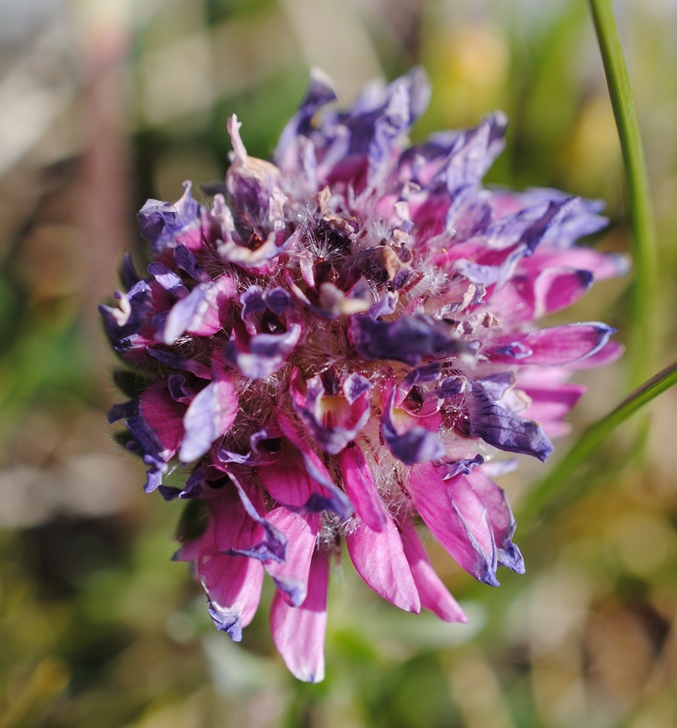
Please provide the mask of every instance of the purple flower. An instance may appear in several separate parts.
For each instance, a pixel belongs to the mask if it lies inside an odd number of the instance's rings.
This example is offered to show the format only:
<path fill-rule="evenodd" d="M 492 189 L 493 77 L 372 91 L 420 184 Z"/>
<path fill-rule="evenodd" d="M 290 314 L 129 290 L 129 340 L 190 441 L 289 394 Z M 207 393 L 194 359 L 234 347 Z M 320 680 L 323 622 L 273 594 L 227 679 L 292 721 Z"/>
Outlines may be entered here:
<path fill-rule="evenodd" d="M 479 580 L 496 587 L 499 565 L 522 573 L 523 560 L 512 539 L 516 525 L 503 491 L 487 476 L 501 452 L 527 454 L 545 461 L 583 387 L 566 381 L 572 371 L 610 361 L 621 352 L 608 326 L 597 322 L 542 326 L 538 320 L 575 302 L 598 279 L 623 273 L 625 261 L 573 243 L 606 225 L 598 203 L 546 189 L 518 191 L 483 189 L 481 178 L 502 148 L 506 119 L 498 112 L 468 131 L 440 133 L 410 147 L 405 134 L 425 108 L 430 91 L 423 72 L 415 70 L 384 88 L 371 85 L 347 113 L 326 106 L 336 98 L 327 80 L 316 72 L 304 103 L 283 131 L 272 163 L 248 156 L 234 116 L 228 126 L 234 150 L 223 190 L 207 207 L 194 201 L 189 182 L 177 204 L 149 200 L 139 214 L 140 227 L 155 256 L 144 279 L 126 261 L 118 306 L 100 308 L 112 346 L 148 383 L 135 400 L 112 408 L 110 420 L 125 419 L 131 445 L 149 466 L 146 489 L 189 501 L 197 522 L 182 534 L 177 559 L 192 561 L 205 590 L 213 623 L 237 641 L 257 610 L 265 572 L 277 586 L 271 614 L 272 639 L 294 676 L 313 683 L 324 676 L 323 646 L 330 565 L 344 544 L 359 574 L 380 596 L 407 611 L 431 610 L 445 621 L 465 621 L 465 616 L 431 566 L 416 529 L 423 523 L 458 564 Z M 178 462 L 188 469 L 184 489 L 161 484 L 165 473 Z"/>

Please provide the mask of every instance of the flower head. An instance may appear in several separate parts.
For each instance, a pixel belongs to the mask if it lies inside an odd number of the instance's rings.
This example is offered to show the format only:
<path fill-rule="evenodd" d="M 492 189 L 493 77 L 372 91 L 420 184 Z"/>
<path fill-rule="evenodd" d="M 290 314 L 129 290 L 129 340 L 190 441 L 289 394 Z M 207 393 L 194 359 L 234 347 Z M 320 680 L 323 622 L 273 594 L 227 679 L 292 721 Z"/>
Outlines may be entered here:
<path fill-rule="evenodd" d="M 575 302 L 598 279 L 621 273 L 623 261 L 573 243 L 606 225 L 598 204 L 545 188 L 518 192 L 482 188 L 481 178 L 502 148 L 506 119 L 496 112 L 471 130 L 435 134 L 423 143 L 408 147 L 406 133 L 428 103 L 429 87 L 421 70 L 415 70 L 386 87 L 370 86 L 347 113 L 325 107 L 336 98 L 327 79 L 316 71 L 301 108 L 283 130 L 272 163 L 248 156 L 235 117 L 228 124 L 234 152 L 225 182 L 208 206 L 195 202 L 189 182 L 175 205 L 150 199 L 138 214 L 141 231 L 151 246 L 153 258 L 144 279 L 126 261 L 118 306 L 100 308 L 111 343 L 122 358 L 143 372 L 146 385 L 134 400 L 112 408 L 110 420 L 124 419 L 131 438 L 129 445 L 148 464 L 147 490 L 191 501 L 191 513 L 199 509 L 201 528 L 184 531 L 177 559 L 194 562 L 215 625 L 236 640 L 256 613 L 265 572 L 277 586 L 270 617 L 274 642 L 293 674 L 305 681 L 322 680 L 329 564 L 344 543 L 355 567 L 368 586 L 398 607 L 415 613 L 425 607 L 446 621 L 466 621 L 463 612 L 433 570 L 416 530 L 422 522 L 458 564 L 479 580 L 496 587 L 498 566 L 523 572 L 522 556 L 512 541 L 515 523 L 503 491 L 489 477 L 501 469 L 500 453 L 523 453 L 545 461 L 552 449 L 549 437 L 565 430 L 562 420 L 584 389 L 566 381 L 572 371 L 611 360 L 620 352 L 609 327 L 598 322 L 539 327 L 538 320 Z M 177 462 L 188 469 L 184 488 L 163 485 L 163 476 Z"/>

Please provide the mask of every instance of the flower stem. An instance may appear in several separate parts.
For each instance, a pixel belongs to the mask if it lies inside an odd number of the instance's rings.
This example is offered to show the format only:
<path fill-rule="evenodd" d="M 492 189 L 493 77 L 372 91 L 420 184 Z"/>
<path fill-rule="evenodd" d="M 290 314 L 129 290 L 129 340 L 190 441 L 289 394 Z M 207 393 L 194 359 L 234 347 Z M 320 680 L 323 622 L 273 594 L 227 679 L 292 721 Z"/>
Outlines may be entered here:
<path fill-rule="evenodd" d="M 530 522 L 541 512 L 563 484 L 570 482 L 577 469 L 595 453 L 613 430 L 646 404 L 677 383 L 677 363 L 676 361 L 640 386 L 607 415 L 589 427 L 567 453 L 538 485 L 531 490 L 520 513 L 520 518 Z"/>
<path fill-rule="evenodd" d="M 634 262 L 634 280 L 631 327 L 628 356 L 630 385 L 635 387 L 648 376 L 654 360 L 655 342 L 655 324 L 658 319 L 657 312 L 658 275 L 656 239 L 647 173 L 637 118 L 611 0 L 588 0 L 594 23 L 617 127 L 625 170 Z"/>

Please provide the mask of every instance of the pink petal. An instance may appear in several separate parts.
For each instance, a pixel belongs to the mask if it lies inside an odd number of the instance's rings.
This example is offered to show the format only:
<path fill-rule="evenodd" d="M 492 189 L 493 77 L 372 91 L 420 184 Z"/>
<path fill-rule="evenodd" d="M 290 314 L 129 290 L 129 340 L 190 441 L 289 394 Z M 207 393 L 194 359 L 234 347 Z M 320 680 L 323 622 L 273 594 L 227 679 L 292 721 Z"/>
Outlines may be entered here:
<path fill-rule="evenodd" d="M 515 531 L 515 520 L 504 491 L 482 472 L 480 468 L 477 468 L 464 477 L 487 510 L 488 518 L 498 552 L 497 557 L 498 563 L 509 568 L 518 573 L 524 573 L 524 562 L 520 551 L 512 542 L 512 537 Z"/>
<path fill-rule="evenodd" d="M 582 360 L 573 363 L 569 365 L 569 369 L 584 369 L 607 365 L 617 360 L 625 352 L 625 347 L 621 344 L 615 341 L 608 341 L 600 350 Z"/>
<path fill-rule="evenodd" d="M 533 283 L 527 276 L 515 276 L 507 281 L 502 287 L 495 289 L 491 295 L 489 304 L 492 310 L 500 313 L 509 312 L 511 322 L 518 323 L 532 320 L 534 316 L 535 303 L 534 296 Z"/>
<path fill-rule="evenodd" d="M 208 451 L 214 441 L 226 433 L 234 421 L 238 411 L 238 397 L 229 375 L 223 374 L 213 381 L 194 398 L 187 411 L 184 418 L 185 436 L 182 443 L 179 457 L 182 462 L 189 462 L 202 456 Z"/>
<path fill-rule="evenodd" d="M 555 384 L 545 387 L 532 387 L 526 386 L 521 388 L 533 401 L 526 411 L 521 414 L 526 417 L 538 421 L 548 435 L 556 436 L 568 432 L 569 425 L 561 420 L 574 406 L 586 389 L 585 385 L 569 384 Z"/>
<path fill-rule="evenodd" d="M 420 598 L 422 606 L 436 614 L 440 619 L 450 622 L 467 622 L 467 618 L 463 611 L 434 570 L 414 527 L 408 519 L 401 524 L 401 537 L 405 555 L 408 561 Z"/>
<path fill-rule="evenodd" d="M 409 470 L 408 489 L 419 514 L 440 543 L 457 562 L 464 569 L 481 581 L 494 586 L 499 585 L 495 576 L 497 557 L 493 536 L 488 519 L 486 509 L 467 481 L 460 475 L 446 481 L 442 479 L 443 470 L 428 463 L 412 466 Z"/>
<path fill-rule="evenodd" d="M 141 395 L 139 399 L 139 411 L 145 421 L 156 437 L 163 449 L 162 457 L 168 461 L 176 452 L 184 435 L 184 427 L 183 420 L 186 409 L 185 405 L 172 399 L 167 388 L 167 380 L 161 380 L 147 388 Z"/>
<path fill-rule="evenodd" d="M 225 276 L 221 276 L 215 280 L 199 284 L 184 298 L 174 304 L 159 335 L 162 342 L 170 345 L 175 343 L 180 336 L 186 332 L 198 336 L 208 336 L 214 334 L 222 328 L 224 319 L 231 305 L 231 301 L 236 292 L 236 288 L 232 278 Z"/>
<path fill-rule="evenodd" d="M 265 569 L 273 579 L 283 597 L 291 606 L 298 607 L 303 603 L 307 596 L 309 572 L 320 522 L 319 514 L 300 515 L 283 507 L 278 507 L 269 512 L 266 518 L 269 523 L 284 535 L 287 540 L 287 550 L 286 561 L 279 563 L 270 561 L 265 564 Z"/>
<path fill-rule="evenodd" d="M 578 270 L 590 271 L 594 275 L 595 281 L 627 274 L 629 266 L 627 257 L 623 255 L 604 253 L 588 248 L 578 246 L 569 248 L 562 248 L 542 247 L 536 250 L 533 255 L 523 259 L 520 264 L 520 270 L 525 270 L 532 275 L 536 275 L 545 268 L 558 267 L 566 267 Z"/>
<path fill-rule="evenodd" d="M 387 518 L 385 528 L 379 532 L 374 531 L 362 524 L 346 536 L 347 549 L 356 569 L 364 581 L 383 598 L 404 610 L 419 613 L 421 604 L 414 579 L 403 549 L 402 541 L 395 523 L 391 518 Z"/>
<path fill-rule="evenodd" d="M 329 569 L 327 553 L 315 551 L 312 559 L 308 587 L 308 594 L 303 604 L 299 607 L 290 606 L 279 591 L 274 596 L 270 619 L 273 641 L 291 673 L 301 681 L 314 683 L 324 680 L 324 642 L 327 616 L 326 609 Z"/>
<path fill-rule="evenodd" d="M 338 455 L 338 463 L 346 491 L 357 513 L 367 526 L 373 530 L 378 532 L 382 531 L 387 519 L 371 471 L 362 451 L 358 446 L 349 446 Z"/>
<path fill-rule="evenodd" d="M 558 311 L 571 305 L 587 292 L 593 283 L 593 274 L 585 270 L 573 270 L 565 268 L 547 268 L 540 273 L 534 282 L 534 290 L 536 302 L 535 318 Z"/>
<path fill-rule="evenodd" d="M 615 330 L 605 324 L 593 322 L 570 324 L 541 329 L 494 346 L 490 353 L 491 359 L 508 363 L 517 361 L 525 365 L 556 366 L 565 365 L 582 360 L 593 355 L 603 348 Z"/>
<path fill-rule="evenodd" d="M 241 630 L 251 622 L 257 610 L 260 599 L 264 573 L 262 564 L 257 560 L 243 556 L 233 556 L 221 554 L 217 552 L 207 552 L 200 555 L 198 562 L 198 573 L 204 588 L 208 595 L 210 616 L 219 630 L 226 631 L 234 641 L 241 641 Z"/>
<path fill-rule="evenodd" d="M 216 543 L 217 526 L 213 517 L 202 537 L 184 545 L 175 557 L 179 560 L 196 560 L 198 575 L 208 598 L 210 615 L 217 628 L 228 633 L 234 641 L 240 641 L 242 637 L 241 630 L 252 621 L 258 607 L 264 575 L 263 567 L 259 561 L 243 556 L 233 556 L 220 553 Z"/>

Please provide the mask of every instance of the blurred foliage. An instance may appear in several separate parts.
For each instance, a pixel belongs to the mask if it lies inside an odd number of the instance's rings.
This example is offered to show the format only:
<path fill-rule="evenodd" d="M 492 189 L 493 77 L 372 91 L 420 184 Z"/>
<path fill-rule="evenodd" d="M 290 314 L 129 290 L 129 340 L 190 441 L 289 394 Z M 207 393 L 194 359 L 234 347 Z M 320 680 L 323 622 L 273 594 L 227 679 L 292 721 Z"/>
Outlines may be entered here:
<path fill-rule="evenodd" d="M 170 561 L 181 507 L 141 493 L 142 468 L 117 448 L 105 426 L 105 410 L 119 397 L 109 379 L 115 363 L 106 350 L 94 308 L 116 288 L 114 272 L 126 248 L 143 260 L 133 215 L 147 197 L 177 199 L 184 178 L 203 184 L 221 179 L 229 163 L 225 118 L 237 112 L 248 151 L 264 158 L 304 92 L 309 65 L 322 66 L 347 102 L 373 76 L 393 77 L 418 62 L 429 72 L 435 88 L 430 110 L 414 131 L 416 139 L 436 129 L 470 125 L 496 107 L 510 115 L 507 149 L 488 175 L 493 184 L 553 186 L 606 201 L 611 227 L 593 242 L 608 250 L 629 250 L 618 138 L 585 1 L 368 0 L 357 4 L 322 0 L 151 0 L 143 4 L 44 0 L 0 8 L 0 203 L 0 443 L 0 728 L 217 728 L 233 726 L 535 728 L 669 728 L 677 723 L 677 511 L 674 390 L 650 404 L 650 421 L 626 423 L 558 489 L 567 497 L 519 526 L 518 540 L 527 560 L 527 575 L 505 574 L 499 591 L 471 582 L 433 542 L 428 545 L 436 567 L 469 614 L 469 625 L 446 625 L 431 616 L 402 614 L 372 595 L 348 565 L 337 565 L 331 582 L 326 681 L 315 687 L 294 682 L 273 650 L 264 606 L 238 646 L 212 628 L 199 587 L 192 583 L 185 565 Z M 675 358 L 675 316 L 677 145 L 674 122 L 677 106 L 677 4 L 671 0 L 643 4 L 618 1 L 619 24 L 644 137 L 657 220 L 661 267 L 657 289 L 663 315 L 651 323 L 657 371 Z M 590 391 L 573 417 L 574 434 L 612 410 L 627 394 L 624 361 L 604 371 L 585 374 Z M 626 338 L 630 312 L 627 280 L 601 284 L 567 316 L 610 321 Z M 502 482 L 514 503 L 528 505 L 529 482 L 544 472 L 528 463 Z"/>

